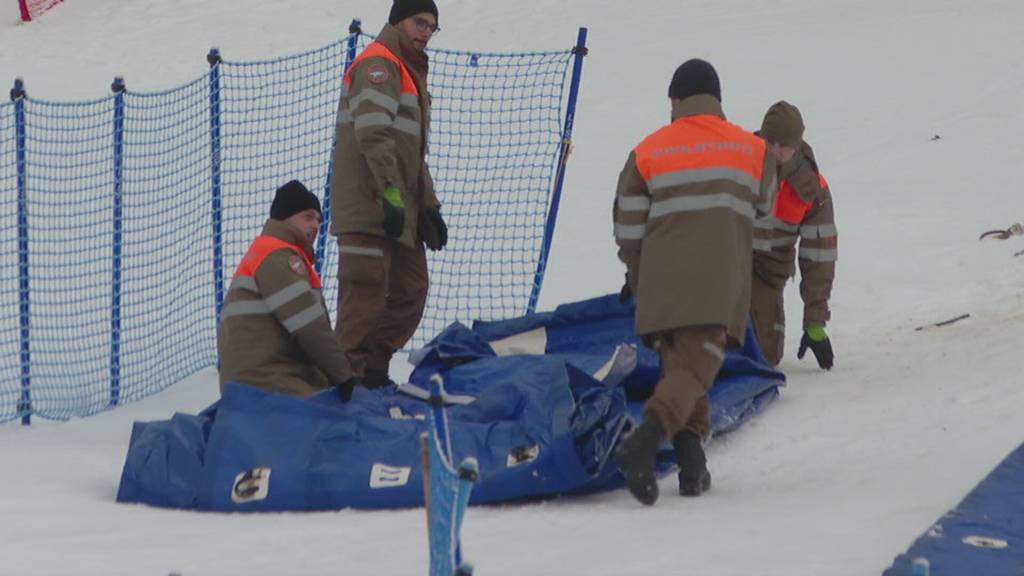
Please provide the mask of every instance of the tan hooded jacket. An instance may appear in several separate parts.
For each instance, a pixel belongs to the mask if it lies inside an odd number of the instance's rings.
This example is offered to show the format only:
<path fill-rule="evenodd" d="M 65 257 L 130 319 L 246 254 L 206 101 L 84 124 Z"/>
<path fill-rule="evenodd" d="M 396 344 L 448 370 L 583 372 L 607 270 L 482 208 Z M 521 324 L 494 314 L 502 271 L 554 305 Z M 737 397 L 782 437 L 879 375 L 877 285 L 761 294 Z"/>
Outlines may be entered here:
<path fill-rule="evenodd" d="M 829 302 L 835 275 L 838 233 L 835 224 L 832 196 L 829 186 L 819 172 L 812 148 L 805 142 L 801 142 L 800 147 L 793 159 L 780 167 L 780 188 L 789 190 L 780 191 L 780 204 L 786 194 L 794 194 L 797 202 L 803 203 L 805 212 L 798 218 L 781 219 L 778 206 L 773 216 L 758 219 L 755 223 L 754 260 L 754 271 L 764 282 L 778 290 L 782 290 L 787 280 L 795 275 L 797 262 L 801 273 L 800 291 L 804 306 L 803 328 L 814 325 L 825 326 L 830 317 Z"/>
<path fill-rule="evenodd" d="M 301 248 L 304 244 L 295 231 L 282 221 L 268 220 L 261 233 L 292 246 L 274 250 L 265 256 L 251 276 L 236 272 L 224 301 L 218 333 L 218 350 L 220 357 L 219 381 L 221 388 L 228 380 L 245 383 L 268 391 L 306 397 L 329 386 L 347 381 L 352 375 L 348 362 L 332 330 L 318 280 L 310 269 L 313 256 L 310 247 Z M 256 256 L 251 247 L 246 257 Z"/>
<path fill-rule="evenodd" d="M 432 178 L 425 160 L 430 121 L 430 98 L 427 88 L 428 59 L 425 53 L 415 48 L 405 35 L 394 26 L 385 25 L 376 41 L 366 48 L 345 75 L 336 120 L 336 145 L 332 171 L 331 234 L 360 233 L 384 236 L 382 197 L 387 186 L 395 186 L 400 191 L 405 207 L 405 227 L 398 241 L 413 248 L 419 240 L 417 225 L 421 206 L 439 206 Z"/>
<path fill-rule="evenodd" d="M 626 264 L 636 303 L 636 333 L 643 335 L 689 326 L 722 325 L 734 340 L 743 343 L 750 304 L 752 232 L 755 213 L 770 211 L 776 186 L 774 161 L 767 155 L 764 140 L 726 121 L 719 101 L 710 95 L 696 95 L 673 103 L 672 123 L 649 135 L 632 151 L 620 176 L 614 209 L 615 234 L 620 259 Z"/>

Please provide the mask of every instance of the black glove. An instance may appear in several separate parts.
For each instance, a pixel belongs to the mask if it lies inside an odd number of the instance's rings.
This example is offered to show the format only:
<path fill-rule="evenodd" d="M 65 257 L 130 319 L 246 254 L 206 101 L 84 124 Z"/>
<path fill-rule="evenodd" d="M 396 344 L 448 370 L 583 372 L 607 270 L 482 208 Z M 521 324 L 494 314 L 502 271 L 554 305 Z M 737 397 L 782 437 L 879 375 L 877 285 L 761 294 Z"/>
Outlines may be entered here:
<path fill-rule="evenodd" d="M 363 384 L 362 379 L 357 376 L 353 376 L 343 382 L 335 384 L 334 386 L 343 402 L 348 402 L 351 398 L 352 393 L 355 386 L 362 386 Z"/>
<path fill-rule="evenodd" d="M 630 299 L 633 295 L 631 287 L 629 282 L 628 271 L 625 275 L 624 282 L 619 294 L 619 302 L 624 303 Z"/>
<path fill-rule="evenodd" d="M 806 331 L 801 340 L 797 356 L 799 359 L 803 359 L 808 347 L 812 351 L 820 367 L 826 370 L 830 370 L 833 367 L 834 355 L 830 341 L 827 336 L 822 340 L 813 340 Z"/>
<path fill-rule="evenodd" d="M 420 215 L 419 232 L 421 238 L 429 249 L 437 251 L 445 247 L 448 240 L 448 228 L 440 212 L 439 207 L 433 206 L 426 206 L 421 210 Z"/>
<path fill-rule="evenodd" d="M 390 185 L 385 191 L 383 196 L 382 203 L 384 213 L 383 228 L 386 235 L 390 238 L 397 238 L 401 236 L 404 229 L 405 217 L 405 207 L 398 189 Z"/>

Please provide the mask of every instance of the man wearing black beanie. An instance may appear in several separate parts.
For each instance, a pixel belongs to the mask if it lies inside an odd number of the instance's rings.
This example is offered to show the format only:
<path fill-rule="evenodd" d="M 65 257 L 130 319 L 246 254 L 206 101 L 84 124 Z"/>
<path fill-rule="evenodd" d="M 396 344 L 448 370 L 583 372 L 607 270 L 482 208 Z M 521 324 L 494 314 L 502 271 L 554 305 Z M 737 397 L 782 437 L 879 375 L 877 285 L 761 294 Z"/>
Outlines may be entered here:
<path fill-rule="evenodd" d="M 714 68 L 704 60 L 692 59 L 677 68 L 670 83 L 671 123 L 652 133 L 632 150 L 620 175 L 613 211 L 615 237 L 619 255 L 627 270 L 622 299 L 635 298 L 635 333 L 659 354 L 663 374 L 645 408 L 642 423 L 620 443 L 613 456 L 632 495 L 643 504 L 653 505 L 659 496 L 655 466 L 659 444 L 667 438 L 673 442 L 679 466 L 679 494 L 695 497 L 711 487 L 702 442 L 710 432 L 708 392 L 724 359 L 727 343 L 742 344 L 748 322 L 752 260 L 752 232 L 755 213 L 770 211 L 775 189 L 775 166 L 763 140 L 724 119 L 719 78 Z"/>
<path fill-rule="evenodd" d="M 293 180 L 277 189 L 263 231 L 250 246 L 235 272 L 221 311 L 218 331 L 219 373 L 221 390 L 229 382 L 251 385 L 271 392 L 307 396 L 332 386 L 347 400 L 354 386 L 359 383 L 333 333 L 321 290 L 321 282 L 313 264 L 313 245 L 322 218 L 319 199 L 299 181 Z"/>
<path fill-rule="evenodd" d="M 361 52 L 344 76 L 336 124 L 336 143 L 332 179 L 331 233 L 338 236 L 339 260 L 338 321 L 334 330 L 356 374 L 365 375 L 368 387 L 390 384 L 388 369 L 392 355 L 404 346 L 416 331 L 424 310 L 428 288 L 428 275 L 424 245 L 434 251 L 446 246 L 448 233 L 425 158 L 431 104 L 427 89 L 428 57 L 424 50 L 438 29 L 438 10 L 433 0 L 394 0 L 387 23 L 376 39 Z"/>

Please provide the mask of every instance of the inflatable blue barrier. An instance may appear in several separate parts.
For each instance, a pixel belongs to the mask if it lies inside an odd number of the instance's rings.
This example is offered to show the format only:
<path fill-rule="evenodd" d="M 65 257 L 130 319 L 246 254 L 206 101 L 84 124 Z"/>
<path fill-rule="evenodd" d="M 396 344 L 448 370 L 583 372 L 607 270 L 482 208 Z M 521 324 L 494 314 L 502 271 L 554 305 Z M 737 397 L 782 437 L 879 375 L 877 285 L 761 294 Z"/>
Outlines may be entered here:
<path fill-rule="evenodd" d="M 928 565 L 931 576 L 954 575 L 1017 576 L 1024 574 L 1024 443 L 1013 452 L 952 510 L 944 515 L 916 540 L 906 553 L 897 556 L 892 566 L 884 572 L 884 576 L 915 576 L 913 565 L 915 560 Z"/>
<path fill-rule="evenodd" d="M 410 358 L 416 366 L 407 385 L 375 390 L 357 389 L 346 404 L 331 390 L 307 399 L 267 393 L 247 385 L 228 383 L 220 400 L 196 416 L 176 414 L 170 421 L 135 423 L 117 497 L 119 502 L 138 502 L 177 508 L 226 511 L 265 511 L 411 507 L 423 504 L 422 473 L 418 439 L 424 431 L 430 376 L 443 375 L 453 458 L 476 457 L 480 475 L 470 498 L 473 505 L 610 489 L 621 485 L 621 477 L 609 456 L 638 413 L 660 375 L 657 355 L 639 344 L 633 334 L 632 306 L 610 296 L 562 306 L 550 312 L 499 322 L 477 322 L 472 329 L 454 323 Z M 710 394 L 713 432 L 733 430 L 777 396 L 785 377 L 766 366 L 752 336 L 741 350 L 731 351 Z M 669 470 L 673 456 L 665 449 L 662 470 Z"/>

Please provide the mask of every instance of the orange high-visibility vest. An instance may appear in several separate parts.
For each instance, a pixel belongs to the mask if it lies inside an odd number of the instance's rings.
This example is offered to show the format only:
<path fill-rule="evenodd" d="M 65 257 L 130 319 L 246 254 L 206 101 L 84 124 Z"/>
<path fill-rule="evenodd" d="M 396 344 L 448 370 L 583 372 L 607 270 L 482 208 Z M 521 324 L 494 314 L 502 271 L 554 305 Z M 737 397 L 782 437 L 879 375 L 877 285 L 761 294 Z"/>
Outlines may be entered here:
<path fill-rule="evenodd" d="M 773 216 L 780 220 L 789 224 L 800 224 L 803 220 L 807 212 L 813 204 L 813 200 L 803 201 L 797 194 L 788 181 L 783 181 L 779 188 L 775 207 L 773 212 Z M 827 182 L 823 176 L 819 174 L 819 185 L 823 188 L 827 186 Z"/>
<path fill-rule="evenodd" d="M 260 234 L 252 243 L 236 269 L 234 276 L 254 277 L 256 271 L 268 255 L 275 251 L 283 248 L 292 250 L 300 256 L 306 268 L 311 286 L 315 289 L 321 289 L 321 281 L 306 253 L 299 247 L 274 237 Z"/>
<path fill-rule="evenodd" d="M 418 97 L 419 93 L 415 83 L 411 74 L 404 63 L 382 43 L 375 41 L 370 44 L 360 53 L 346 72 L 343 78 L 343 82 L 345 86 L 351 85 L 351 73 L 363 59 L 371 57 L 382 57 L 396 64 L 400 71 L 401 79 L 401 92 L 411 94 Z"/>
<path fill-rule="evenodd" d="M 653 177 L 672 172 L 692 169 L 715 168 L 731 169 L 749 176 L 756 184 L 762 179 L 765 144 L 762 140 L 714 115 L 702 114 L 683 117 L 653 134 L 635 148 L 637 170 L 645 180 L 650 181 Z"/>

